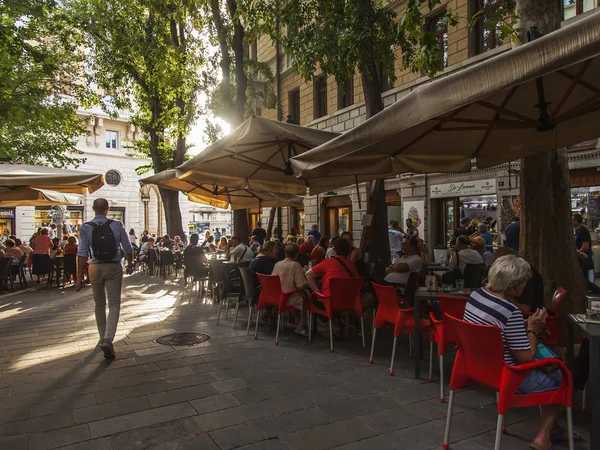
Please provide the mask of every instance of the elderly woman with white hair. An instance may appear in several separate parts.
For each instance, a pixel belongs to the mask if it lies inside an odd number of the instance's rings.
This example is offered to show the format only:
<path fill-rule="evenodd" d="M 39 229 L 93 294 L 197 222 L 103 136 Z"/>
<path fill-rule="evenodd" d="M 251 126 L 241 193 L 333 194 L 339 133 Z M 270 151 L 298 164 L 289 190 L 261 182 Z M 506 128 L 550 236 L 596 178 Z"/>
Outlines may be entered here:
<path fill-rule="evenodd" d="M 463 319 L 467 322 L 485 325 L 491 325 L 500 328 L 504 346 L 504 357 L 507 364 L 516 365 L 528 363 L 535 360 L 538 343 L 538 335 L 545 327 L 547 313 L 545 309 L 538 310 L 525 322 L 522 314 L 516 303 L 531 275 L 531 269 L 528 262 L 513 255 L 499 257 L 490 268 L 487 285 L 473 292 L 467 303 Z M 562 440 L 567 438 L 566 430 L 557 424 L 556 420 L 563 407 L 559 405 L 543 405 L 541 409 L 541 423 L 534 441 L 530 443 L 530 449 L 543 450 L 552 449 L 552 440 Z M 558 370 L 548 372 L 541 369 L 535 369 L 528 376 L 518 390 L 522 393 L 536 393 L 558 389 L 562 380 L 562 373 Z"/>

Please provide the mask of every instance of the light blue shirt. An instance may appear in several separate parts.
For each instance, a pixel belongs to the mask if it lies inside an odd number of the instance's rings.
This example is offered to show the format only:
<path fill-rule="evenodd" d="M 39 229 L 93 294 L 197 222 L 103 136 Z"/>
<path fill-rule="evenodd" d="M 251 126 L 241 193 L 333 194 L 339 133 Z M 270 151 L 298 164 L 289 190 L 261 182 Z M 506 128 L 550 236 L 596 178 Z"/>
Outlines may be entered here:
<path fill-rule="evenodd" d="M 117 247 L 117 252 L 114 261 L 118 263 L 121 259 L 120 249 L 122 248 L 126 254 L 132 254 L 133 250 L 128 235 L 122 222 L 114 220 L 110 225 L 110 227 L 114 234 Z M 79 243 L 77 255 L 81 257 L 91 257 L 90 263 L 94 264 L 103 262 L 93 257 L 91 252 L 92 236 L 93 227 L 86 223 L 80 227 L 79 234 Z M 103 215 L 99 215 L 90 221 L 100 225 L 106 222 L 109 219 Z"/>

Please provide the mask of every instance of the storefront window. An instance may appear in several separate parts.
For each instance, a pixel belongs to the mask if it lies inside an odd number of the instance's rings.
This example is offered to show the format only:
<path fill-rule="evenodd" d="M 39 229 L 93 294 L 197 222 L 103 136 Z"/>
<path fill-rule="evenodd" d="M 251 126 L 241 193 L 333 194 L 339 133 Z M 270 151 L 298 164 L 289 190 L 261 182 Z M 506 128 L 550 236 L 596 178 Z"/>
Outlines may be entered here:
<path fill-rule="evenodd" d="M 294 224 L 293 227 L 297 230 L 299 235 L 304 236 L 305 228 L 304 220 L 305 218 L 305 214 L 304 209 L 298 209 L 296 208 L 292 210 L 294 215 L 293 220 Z"/>
<path fill-rule="evenodd" d="M 66 223 L 67 227 L 66 231 L 70 234 L 78 235 L 79 228 L 83 223 L 83 207 L 67 207 L 67 219 Z M 36 207 L 34 217 L 34 221 L 35 229 L 42 227 L 48 227 L 52 221 L 51 216 L 51 209 L 46 207 Z M 61 233 L 65 231 L 61 229 Z"/>
<path fill-rule="evenodd" d="M 111 208 L 108 213 L 107 217 L 112 220 L 117 220 L 122 222 L 125 223 L 125 208 Z"/>
<path fill-rule="evenodd" d="M 0 237 L 4 239 L 13 234 L 14 232 L 14 209 L 10 208 L 11 209 L 0 209 Z"/>

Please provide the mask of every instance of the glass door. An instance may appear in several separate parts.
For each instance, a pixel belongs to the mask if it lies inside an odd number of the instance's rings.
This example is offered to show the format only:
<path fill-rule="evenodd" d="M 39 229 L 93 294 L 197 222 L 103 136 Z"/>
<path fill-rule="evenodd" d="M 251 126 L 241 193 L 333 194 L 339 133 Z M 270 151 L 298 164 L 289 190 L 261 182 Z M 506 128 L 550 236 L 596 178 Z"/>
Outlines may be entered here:
<path fill-rule="evenodd" d="M 444 229 L 445 243 L 449 246 L 452 239 L 454 235 L 455 223 L 455 207 L 456 199 L 449 199 L 444 201 Z"/>

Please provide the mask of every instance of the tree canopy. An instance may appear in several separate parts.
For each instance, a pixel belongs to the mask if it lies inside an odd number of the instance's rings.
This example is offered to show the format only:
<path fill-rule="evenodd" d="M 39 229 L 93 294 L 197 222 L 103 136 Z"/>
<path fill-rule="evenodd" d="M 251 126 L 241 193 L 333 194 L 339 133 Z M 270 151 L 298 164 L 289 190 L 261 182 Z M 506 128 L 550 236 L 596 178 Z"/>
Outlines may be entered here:
<path fill-rule="evenodd" d="M 76 113 L 79 102 L 86 104 L 89 98 L 84 85 L 77 83 L 76 77 L 80 70 L 84 55 L 81 48 L 81 35 L 57 0 L 5 0 L 0 3 L 0 156 L 31 164 L 50 165 L 58 167 L 78 165 L 81 161 L 76 148 L 77 141 L 86 131 L 84 125 Z"/>

